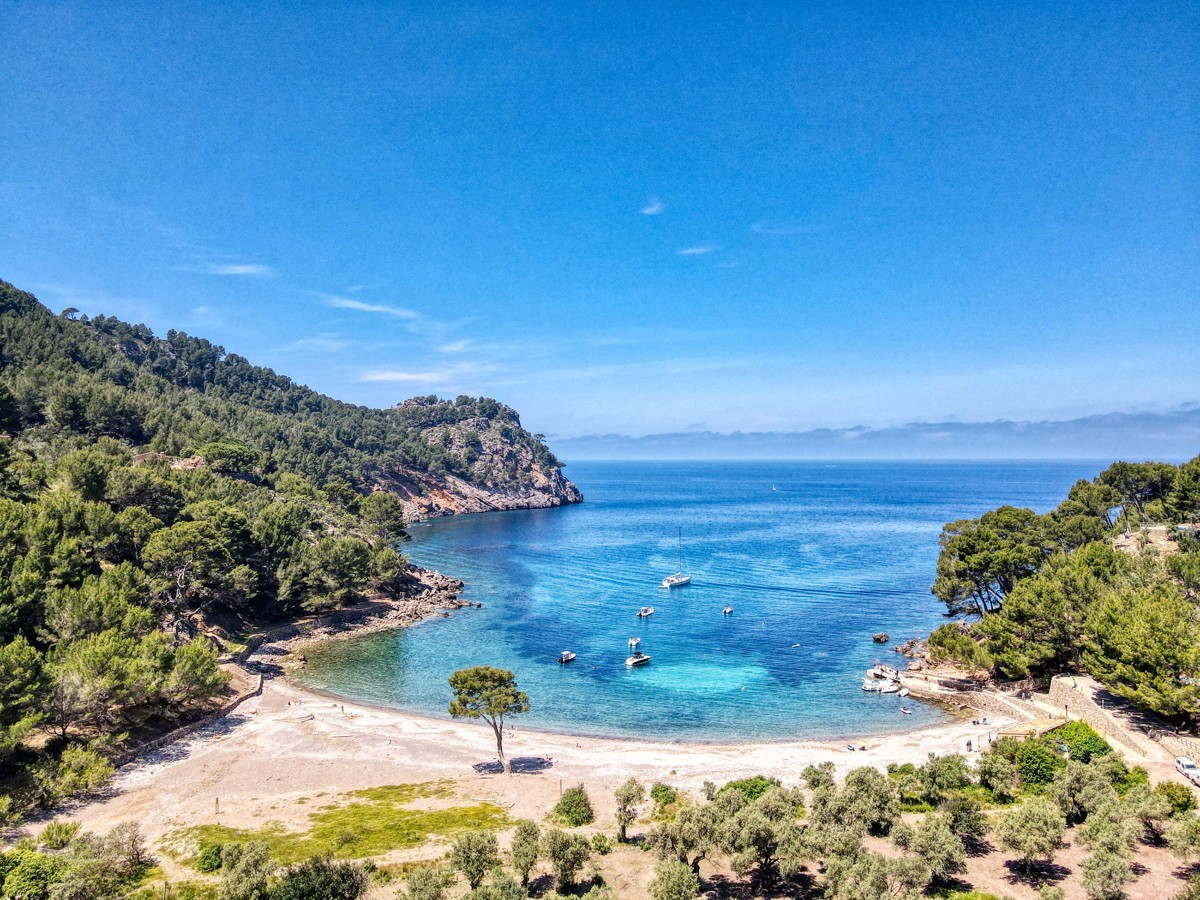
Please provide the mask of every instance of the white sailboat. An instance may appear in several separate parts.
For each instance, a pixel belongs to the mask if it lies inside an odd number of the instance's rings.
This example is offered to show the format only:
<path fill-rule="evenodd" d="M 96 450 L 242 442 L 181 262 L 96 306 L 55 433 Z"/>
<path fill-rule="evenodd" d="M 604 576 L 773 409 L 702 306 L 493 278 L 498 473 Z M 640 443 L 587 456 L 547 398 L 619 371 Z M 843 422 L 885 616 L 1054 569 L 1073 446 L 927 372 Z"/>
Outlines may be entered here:
<path fill-rule="evenodd" d="M 676 573 L 663 579 L 659 587 L 668 589 L 690 583 L 690 575 L 684 575 L 682 572 L 682 537 L 680 528 L 679 533 L 679 558 L 678 569 Z"/>

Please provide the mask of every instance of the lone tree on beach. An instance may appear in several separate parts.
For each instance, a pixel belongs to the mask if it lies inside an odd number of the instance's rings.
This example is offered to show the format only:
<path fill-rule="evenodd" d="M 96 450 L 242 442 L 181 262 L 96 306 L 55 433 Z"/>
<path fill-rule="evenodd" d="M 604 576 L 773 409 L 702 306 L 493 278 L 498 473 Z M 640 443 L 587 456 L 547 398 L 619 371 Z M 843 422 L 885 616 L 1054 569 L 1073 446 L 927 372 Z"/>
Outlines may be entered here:
<path fill-rule="evenodd" d="M 449 706 L 451 717 L 458 718 L 482 719 L 490 725 L 495 733 L 498 757 L 505 773 L 511 773 L 511 765 L 504 753 L 503 746 L 504 719 L 506 715 L 524 713 L 530 710 L 527 694 L 518 690 L 513 672 L 486 666 L 479 666 L 457 671 L 450 676 L 449 683 L 455 694 Z"/>

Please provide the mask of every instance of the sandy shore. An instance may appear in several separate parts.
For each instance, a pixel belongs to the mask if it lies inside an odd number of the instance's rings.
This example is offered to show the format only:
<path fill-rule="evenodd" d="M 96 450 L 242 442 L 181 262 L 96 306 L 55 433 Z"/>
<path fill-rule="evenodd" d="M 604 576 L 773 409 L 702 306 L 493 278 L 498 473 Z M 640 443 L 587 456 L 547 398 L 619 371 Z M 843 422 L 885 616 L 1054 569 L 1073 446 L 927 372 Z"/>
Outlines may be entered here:
<path fill-rule="evenodd" d="M 704 780 L 720 782 L 763 772 L 797 784 L 806 765 L 830 759 L 842 774 L 856 766 L 924 761 L 929 753 L 963 752 L 968 738 L 977 742 L 986 729 L 959 721 L 908 733 L 857 740 L 868 749 L 849 752 L 844 741 L 802 741 L 734 744 L 694 744 L 589 738 L 514 729 L 504 743 L 519 772 L 509 777 L 494 773 L 495 748 L 492 732 L 485 724 L 439 719 L 336 700 L 313 693 L 285 680 L 269 681 L 262 696 L 246 701 L 234 714 L 187 739 L 122 768 L 105 797 L 74 810 L 69 817 L 102 832 L 127 819 L 138 821 L 152 844 L 176 828 L 211 822 L 251 828 L 271 819 L 301 829 L 312 807 L 295 801 L 381 785 L 450 779 L 463 798 L 486 799 L 506 807 L 514 817 L 543 818 L 557 798 L 561 785 L 585 784 L 597 808 L 599 825 L 612 824 L 612 789 L 632 775 L 646 782 L 663 781 L 697 793 Z M 408 856 L 437 856 L 438 849 L 425 847 Z"/>

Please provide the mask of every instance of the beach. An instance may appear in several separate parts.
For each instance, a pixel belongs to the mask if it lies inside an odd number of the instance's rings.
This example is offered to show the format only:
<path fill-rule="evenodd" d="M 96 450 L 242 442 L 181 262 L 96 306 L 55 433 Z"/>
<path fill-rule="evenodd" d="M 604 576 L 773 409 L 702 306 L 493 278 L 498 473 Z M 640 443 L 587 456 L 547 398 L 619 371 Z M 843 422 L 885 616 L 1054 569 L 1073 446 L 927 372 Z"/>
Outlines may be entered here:
<path fill-rule="evenodd" d="M 226 719 L 122 768 L 102 798 L 77 808 L 68 817 L 100 833 L 130 819 L 138 822 L 152 846 L 177 829 L 208 823 L 250 828 L 275 820 L 287 828 L 301 829 L 313 807 L 299 801 L 320 796 L 327 803 L 339 794 L 375 786 L 449 780 L 460 798 L 490 801 L 506 809 L 512 818 L 544 819 L 564 786 L 585 785 L 597 809 L 597 825 L 614 831 L 612 790 L 633 775 L 647 784 L 662 781 L 699 795 L 703 781 L 721 782 L 761 773 L 798 784 L 805 766 L 831 760 L 841 775 L 858 766 L 924 761 L 930 753 L 964 752 L 967 739 L 977 740 L 984 729 L 964 721 L 854 742 L 867 750 L 848 751 L 845 741 L 792 741 L 716 744 L 693 744 L 582 737 L 524 730 L 517 719 L 504 745 L 517 771 L 509 777 L 498 773 L 493 733 L 485 723 L 439 719 L 339 700 L 279 679 L 268 681 L 262 695 L 248 700 Z M 444 848 L 434 845 L 397 853 L 395 860 L 439 857 Z M 192 875 L 163 859 L 167 874 Z"/>

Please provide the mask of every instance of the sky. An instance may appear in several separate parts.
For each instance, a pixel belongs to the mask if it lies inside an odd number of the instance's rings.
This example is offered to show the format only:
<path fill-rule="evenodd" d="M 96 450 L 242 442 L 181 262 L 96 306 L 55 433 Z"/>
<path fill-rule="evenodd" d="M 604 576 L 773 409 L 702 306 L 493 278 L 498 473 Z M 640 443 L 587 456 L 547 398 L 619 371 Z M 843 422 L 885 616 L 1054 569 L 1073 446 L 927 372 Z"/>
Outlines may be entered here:
<path fill-rule="evenodd" d="M 489 395 L 515 406 L 527 427 L 553 436 L 872 428 L 915 422 L 1068 419 L 1113 412 L 1171 412 L 1200 399 L 1200 302 L 1200 5 L 1193 3 L 805 3 L 705 4 L 99 3 L 9 2 L 0 7 L 0 276 L 47 303 L 194 333 L 340 399 L 383 407 L 420 393 Z"/>

